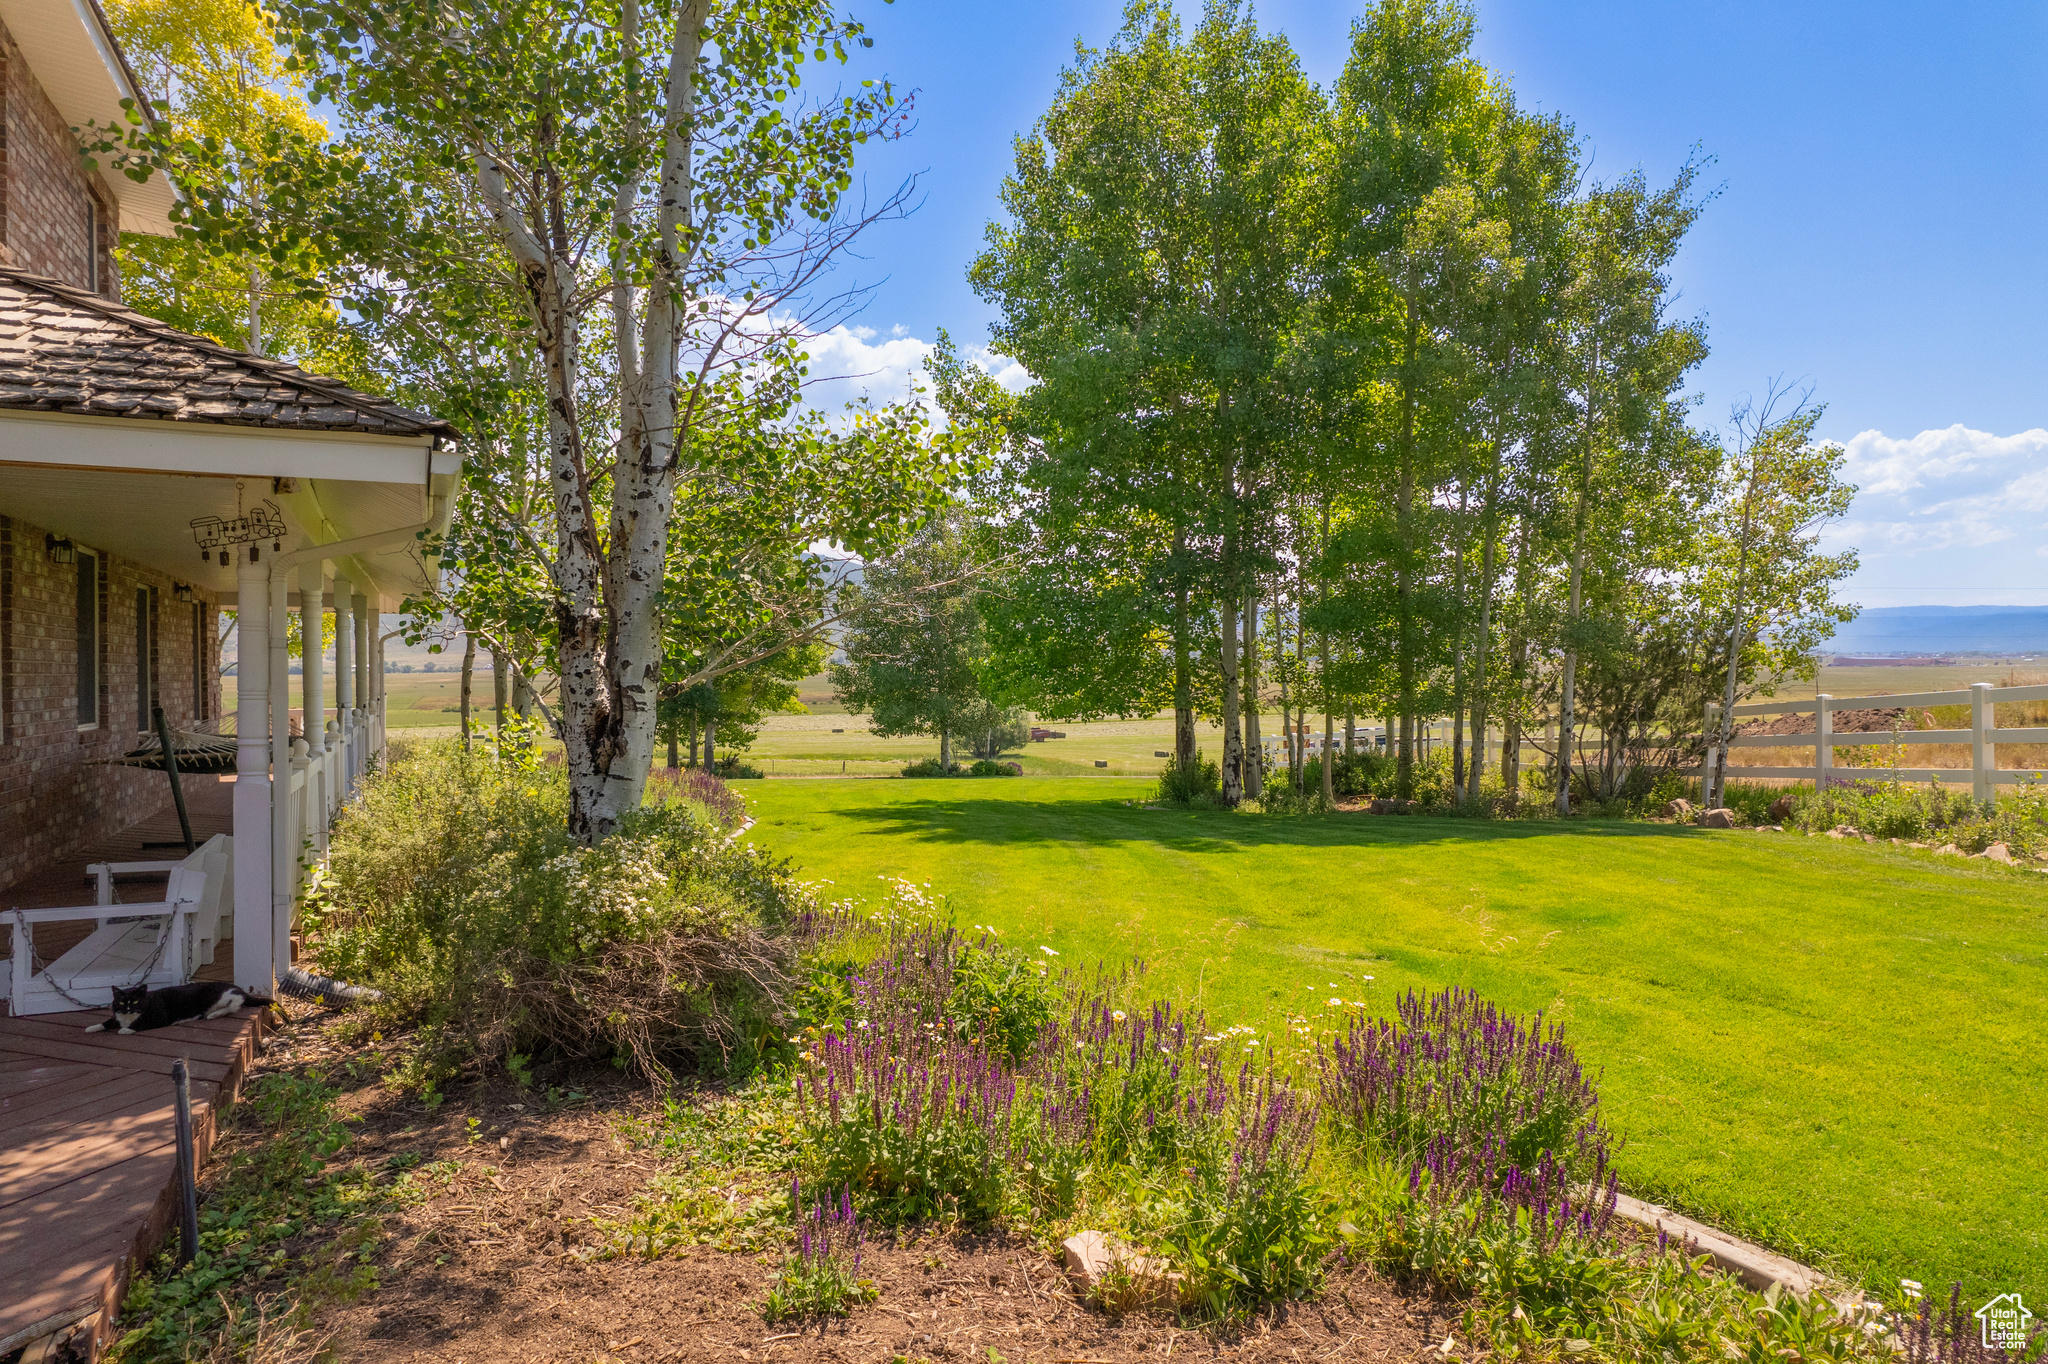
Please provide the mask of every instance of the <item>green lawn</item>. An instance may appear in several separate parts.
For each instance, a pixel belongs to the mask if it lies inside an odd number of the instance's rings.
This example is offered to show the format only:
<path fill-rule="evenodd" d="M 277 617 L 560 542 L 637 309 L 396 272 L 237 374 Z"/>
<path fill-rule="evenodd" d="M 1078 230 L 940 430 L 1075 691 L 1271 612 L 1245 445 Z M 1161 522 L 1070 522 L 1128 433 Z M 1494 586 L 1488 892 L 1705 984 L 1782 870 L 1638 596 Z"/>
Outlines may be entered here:
<path fill-rule="evenodd" d="M 877 875 L 905 875 L 947 893 L 960 924 L 993 924 L 1024 945 L 1048 944 L 1069 964 L 1143 957 L 1159 992 L 1199 1002 L 1219 1021 L 1281 1026 L 1291 1014 L 1319 1015 L 1333 994 L 1385 1007 L 1398 990 L 1457 984 L 1564 1021 L 1601 1080 L 1606 1112 L 1627 1143 L 1621 1167 L 1627 1186 L 1846 1273 L 1940 1284 L 1960 1278 L 1973 1302 L 2000 1291 L 2048 1292 L 2048 876 L 1822 839 L 1624 823 L 1522 824 L 1349 816 L 1295 820 L 1140 810 L 1124 803 L 1150 789 L 1134 779 L 743 783 L 759 823 L 751 837 L 851 895 L 877 897 Z"/>

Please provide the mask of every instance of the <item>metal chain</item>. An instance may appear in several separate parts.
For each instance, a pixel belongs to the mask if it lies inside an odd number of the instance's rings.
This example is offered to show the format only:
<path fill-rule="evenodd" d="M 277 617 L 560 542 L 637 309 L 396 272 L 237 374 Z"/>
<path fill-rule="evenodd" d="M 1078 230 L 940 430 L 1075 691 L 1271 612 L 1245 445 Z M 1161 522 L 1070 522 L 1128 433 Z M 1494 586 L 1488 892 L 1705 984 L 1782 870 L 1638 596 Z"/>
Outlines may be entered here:
<path fill-rule="evenodd" d="M 81 1000 L 50 974 L 51 964 L 43 962 L 35 948 L 33 926 L 20 919 L 20 911 L 16 910 L 17 924 L 24 929 L 28 947 L 32 979 L 38 973 L 61 995 L 82 1010 L 97 1011 L 101 1006 Z M 114 986 L 115 989 L 130 988 L 145 981 L 158 965 L 172 936 L 172 920 L 175 914 L 166 914 L 159 933 L 155 949 L 138 974 L 123 986 Z"/>

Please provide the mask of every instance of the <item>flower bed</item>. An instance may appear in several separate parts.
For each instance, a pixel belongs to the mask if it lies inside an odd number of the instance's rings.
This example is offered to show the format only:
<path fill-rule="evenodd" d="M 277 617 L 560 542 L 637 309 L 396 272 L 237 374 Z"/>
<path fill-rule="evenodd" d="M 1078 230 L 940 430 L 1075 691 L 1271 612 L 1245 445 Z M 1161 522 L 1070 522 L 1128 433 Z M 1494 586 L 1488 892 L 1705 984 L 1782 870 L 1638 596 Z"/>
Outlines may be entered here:
<path fill-rule="evenodd" d="M 1052 959 L 902 912 L 908 895 L 929 911 L 939 899 L 911 886 L 872 922 L 853 921 L 813 968 L 814 1024 L 790 1081 L 798 1113 L 791 1163 L 812 1186 L 843 1191 L 846 1209 L 891 1224 L 948 1222 L 1030 1236 L 1049 1251 L 1083 1229 L 1104 1231 L 1147 1264 L 1162 1264 L 1179 1313 L 1216 1322 L 1242 1318 L 1267 1304 L 1317 1295 L 1333 1265 L 1361 1262 L 1465 1296 L 1460 1342 L 1445 1348 L 1642 1360 L 1691 1356 L 1887 1358 L 1913 1307 L 1908 1295 L 1847 1314 L 1825 1299 L 1752 1292 L 1679 1246 L 1616 1229 L 1613 1139 L 1600 1119 L 1597 1090 L 1560 1030 L 1542 1019 L 1508 1016 L 1467 990 L 1405 996 L 1392 1019 L 1354 1014 L 1321 1038 L 1261 1039 L 1143 996 L 1141 974 L 1064 974 Z M 1105 1278 L 1097 1300 L 1113 1311 L 1161 1300 Z"/>

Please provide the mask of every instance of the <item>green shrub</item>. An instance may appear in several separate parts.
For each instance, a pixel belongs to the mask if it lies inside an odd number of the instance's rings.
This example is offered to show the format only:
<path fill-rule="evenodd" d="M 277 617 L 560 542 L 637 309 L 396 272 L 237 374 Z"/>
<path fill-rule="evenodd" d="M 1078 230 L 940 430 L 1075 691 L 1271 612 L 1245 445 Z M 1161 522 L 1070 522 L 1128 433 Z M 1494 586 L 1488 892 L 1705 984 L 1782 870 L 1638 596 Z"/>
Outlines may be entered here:
<path fill-rule="evenodd" d="M 420 748 L 367 780 L 333 833 L 328 872 L 307 897 L 304 922 L 321 968 L 341 979 L 378 986 L 386 995 L 376 1014 L 389 1025 L 417 1028 L 412 1081 L 427 1085 L 469 1067 L 541 1050 L 612 1059 L 659 1083 L 668 1080 L 671 1060 L 731 1066 L 766 1041 L 788 979 L 792 928 L 812 897 L 766 854 L 733 840 L 702 804 L 676 797 L 631 813 L 614 836 L 591 848 L 567 837 L 567 779 L 557 767 L 528 768 L 438 743 Z"/>
<path fill-rule="evenodd" d="M 1220 770 L 1216 762 L 1205 759 L 1198 750 L 1190 763 L 1183 767 L 1176 757 L 1169 759 L 1161 775 L 1155 799 L 1161 803 L 1206 808 L 1220 804 L 1221 796 Z"/>
<path fill-rule="evenodd" d="M 1876 837 L 1955 844 L 1968 852 L 1980 851 L 1996 842 L 2004 842 L 2015 855 L 2033 856 L 2048 848 L 2048 789 L 2035 784 L 2023 785 L 1990 802 L 1980 802 L 1969 792 L 1932 783 L 1917 786 L 1893 780 L 1838 780 L 1823 793 L 1797 790 L 1793 820 L 1800 828 L 1818 832 L 1844 825 Z"/>
<path fill-rule="evenodd" d="M 761 769 L 744 762 L 736 756 L 730 756 L 717 759 L 715 769 L 718 776 L 727 780 L 740 779 L 765 779 L 765 774 Z"/>
<path fill-rule="evenodd" d="M 900 774 L 906 778 L 964 777 L 969 773 L 958 762 L 943 767 L 937 758 L 928 758 L 906 765 Z"/>
<path fill-rule="evenodd" d="M 968 775 L 972 777 L 1007 777 L 1020 774 L 999 760 L 979 759 L 969 768 Z"/>
<path fill-rule="evenodd" d="M 1394 762 L 1388 755 L 1376 748 L 1368 748 L 1337 756 L 1332 773 L 1333 789 L 1339 797 L 1352 798 L 1391 793 L 1394 781 Z M 1310 763 L 1313 783 L 1320 786 L 1320 759 L 1312 759 Z"/>
<path fill-rule="evenodd" d="M 1059 1012 L 1061 995 L 1048 967 L 986 936 L 980 942 L 962 947 L 955 958 L 952 989 L 946 1007 L 960 1034 L 1009 1057 L 1012 1062 L 1020 1062 Z"/>

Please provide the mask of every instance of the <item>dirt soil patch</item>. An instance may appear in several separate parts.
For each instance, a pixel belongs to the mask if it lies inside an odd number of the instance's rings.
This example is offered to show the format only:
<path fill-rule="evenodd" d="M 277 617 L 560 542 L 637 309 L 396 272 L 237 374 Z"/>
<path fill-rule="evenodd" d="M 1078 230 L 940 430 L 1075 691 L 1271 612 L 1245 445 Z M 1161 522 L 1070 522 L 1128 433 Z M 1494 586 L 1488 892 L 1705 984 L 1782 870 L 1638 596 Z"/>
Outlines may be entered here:
<path fill-rule="evenodd" d="M 318 1071 L 347 1092 L 340 1106 L 356 1136 L 331 1162 L 370 1169 L 437 1162 L 448 1175 L 434 1198 L 383 1218 L 372 1254 L 378 1285 L 352 1300 L 314 1303 L 314 1324 L 338 1360 L 347 1361 L 730 1361 L 977 1361 L 981 1364 L 1114 1364 L 1179 1356 L 1234 1360 L 1363 1361 L 1436 1359 L 1463 1306 L 1355 1266 L 1336 1269 L 1318 1301 L 1277 1308 L 1233 1329 L 1180 1325 L 1166 1316 L 1112 1317 L 1077 1300 L 1058 1264 L 1027 1240 L 1010 1234 L 919 1233 L 868 1244 L 861 1271 L 881 1286 L 880 1299 L 845 1318 L 769 1326 L 760 1310 L 781 1258 L 694 1247 L 659 1258 L 606 1256 L 607 1236 L 594 1222 L 628 1213 L 665 1158 L 629 1141 L 624 1128 L 659 1115 L 651 1096 L 604 1073 L 579 1072 L 574 1100 L 502 1082 L 454 1089 L 434 1108 L 383 1086 L 377 1046 L 345 1047 L 325 1016 L 280 1028 L 255 1070 Z M 229 1142 L 258 1142 L 260 1133 L 237 1129 Z"/>

